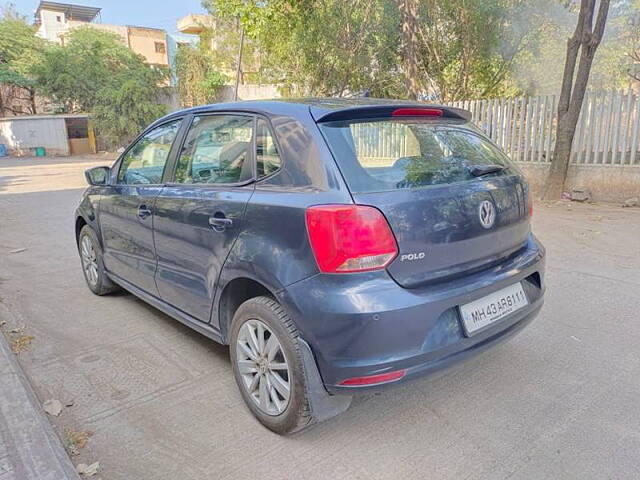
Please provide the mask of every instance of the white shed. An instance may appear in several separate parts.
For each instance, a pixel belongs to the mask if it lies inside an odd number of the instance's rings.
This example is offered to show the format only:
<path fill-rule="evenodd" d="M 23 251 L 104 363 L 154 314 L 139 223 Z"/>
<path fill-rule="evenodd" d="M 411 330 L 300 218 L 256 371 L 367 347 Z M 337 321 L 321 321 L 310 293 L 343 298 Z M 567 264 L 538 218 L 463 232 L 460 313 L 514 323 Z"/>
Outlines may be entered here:
<path fill-rule="evenodd" d="M 15 155 L 34 155 L 36 147 L 44 147 L 47 155 L 59 155 L 66 156 L 72 154 L 73 142 L 78 136 L 74 133 L 78 130 L 75 126 L 80 122 L 84 124 L 83 133 L 84 141 L 88 135 L 86 134 L 87 114 L 64 114 L 62 115 L 33 115 L 8 117 L 0 118 L 0 144 L 5 144 L 10 154 Z"/>

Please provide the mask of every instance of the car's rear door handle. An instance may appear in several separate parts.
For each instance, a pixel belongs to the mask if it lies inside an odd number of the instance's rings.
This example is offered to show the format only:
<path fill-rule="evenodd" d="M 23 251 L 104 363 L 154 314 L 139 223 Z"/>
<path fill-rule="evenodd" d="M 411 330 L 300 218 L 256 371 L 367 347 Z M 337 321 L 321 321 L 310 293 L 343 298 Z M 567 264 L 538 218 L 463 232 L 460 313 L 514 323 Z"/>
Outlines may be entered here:
<path fill-rule="evenodd" d="M 218 231 L 222 231 L 227 228 L 231 227 L 233 223 L 232 219 L 224 217 L 218 217 L 214 216 L 209 218 L 209 224 L 214 230 Z"/>
<path fill-rule="evenodd" d="M 138 217 L 142 219 L 144 219 L 152 215 L 152 213 L 150 209 L 144 204 L 143 204 L 138 207 Z"/>

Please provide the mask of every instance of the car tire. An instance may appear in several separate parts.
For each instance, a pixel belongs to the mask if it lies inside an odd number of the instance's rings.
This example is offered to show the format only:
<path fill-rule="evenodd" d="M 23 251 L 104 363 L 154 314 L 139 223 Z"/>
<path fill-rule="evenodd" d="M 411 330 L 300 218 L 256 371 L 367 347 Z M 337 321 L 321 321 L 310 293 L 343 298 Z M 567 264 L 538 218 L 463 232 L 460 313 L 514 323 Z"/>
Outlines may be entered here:
<path fill-rule="evenodd" d="M 95 294 L 101 296 L 117 291 L 121 288 L 111 281 L 108 277 L 106 273 L 103 261 L 103 254 L 96 232 L 88 225 L 84 225 L 81 230 L 78 239 L 78 248 L 83 272 L 88 288 Z"/>
<path fill-rule="evenodd" d="M 271 297 L 261 296 L 247 300 L 239 307 L 233 317 L 230 334 L 230 354 L 234 375 L 245 404 L 256 418 L 267 428 L 276 433 L 286 435 L 301 430 L 310 424 L 312 420 L 306 382 L 305 369 L 298 339 L 299 335 L 295 325 L 280 304 Z M 258 340 L 258 347 L 262 346 L 262 365 L 250 358 L 249 353 L 257 354 L 254 348 L 253 353 L 246 333 L 251 329 L 256 333 L 262 331 L 262 341 Z M 282 381 L 285 377 L 289 387 L 287 405 L 283 408 Z M 274 342 L 271 338 L 274 334 L 280 349 L 270 360 Z M 287 366 L 286 373 L 282 368 L 283 364 Z M 271 366 L 281 368 L 271 371 Z M 256 377 L 260 377 L 255 386 Z M 263 402 L 265 394 L 267 399 Z"/>

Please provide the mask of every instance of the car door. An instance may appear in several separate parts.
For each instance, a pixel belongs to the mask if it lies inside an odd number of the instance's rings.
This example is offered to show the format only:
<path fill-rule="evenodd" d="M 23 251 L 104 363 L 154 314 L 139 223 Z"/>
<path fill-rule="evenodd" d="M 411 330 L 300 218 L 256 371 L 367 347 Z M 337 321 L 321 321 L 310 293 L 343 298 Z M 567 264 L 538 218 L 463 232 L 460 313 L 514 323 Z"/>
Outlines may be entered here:
<path fill-rule="evenodd" d="M 104 250 L 104 263 L 108 272 L 153 295 L 158 295 L 154 278 L 156 267 L 156 259 L 153 238 L 153 214 L 156 197 L 162 189 L 163 174 L 182 120 L 178 119 L 156 127 L 142 135 L 123 155 L 115 167 L 117 173 L 111 186 L 106 189 L 100 201 L 100 226 Z"/>
<path fill-rule="evenodd" d="M 155 202 L 154 235 L 158 264 L 156 280 L 160 297 L 174 307 L 203 322 L 209 322 L 217 279 L 226 257 L 243 226 L 244 211 L 254 189 L 254 116 L 245 114 L 225 114 L 195 115 L 177 156 L 173 181 L 165 186 L 159 194 Z"/>

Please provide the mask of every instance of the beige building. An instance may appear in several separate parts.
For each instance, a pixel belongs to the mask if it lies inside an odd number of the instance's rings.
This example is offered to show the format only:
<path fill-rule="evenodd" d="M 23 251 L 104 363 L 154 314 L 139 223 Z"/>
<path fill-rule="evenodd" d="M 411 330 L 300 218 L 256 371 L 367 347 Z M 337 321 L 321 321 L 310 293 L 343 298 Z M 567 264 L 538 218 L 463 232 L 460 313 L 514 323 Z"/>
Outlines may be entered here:
<path fill-rule="evenodd" d="M 184 36 L 197 36 L 198 40 L 190 42 L 176 42 L 170 53 L 173 59 L 181 45 L 192 44 L 207 41 L 211 49 L 227 60 L 216 65 L 216 69 L 228 77 L 228 84 L 223 87 L 218 95 L 218 101 L 234 101 L 234 88 L 236 76 L 238 46 L 240 42 L 240 27 L 233 22 L 222 20 L 212 15 L 206 14 L 189 14 L 177 20 L 176 29 Z M 259 76 L 260 66 L 260 58 L 257 50 L 246 37 L 245 40 L 238 89 L 238 100 L 249 100 L 281 97 L 277 85 L 252 83 L 251 80 Z"/>
<path fill-rule="evenodd" d="M 206 27 L 214 29 L 216 26 L 216 19 L 212 15 L 204 14 L 189 14 L 177 20 L 177 30 L 182 33 L 200 35 Z"/>
<path fill-rule="evenodd" d="M 236 61 L 240 39 L 241 29 L 234 21 L 222 20 L 212 15 L 206 14 L 189 14 L 177 20 L 176 29 L 182 34 L 198 36 L 200 44 L 206 41 L 210 49 L 216 52 L 218 57 L 225 59 L 216 65 L 217 70 L 231 78 L 235 78 L 236 72 Z M 259 59 L 249 39 L 245 38 L 244 43 L 241 74 L 241 83 L 245 83 L 246 76 L 255 76 L 259 70 Z"/>
<path fill-rule="evenodd" d="M 124 43 L 133 51 L 143 56 L 149 64 L 168 66 L 166 34 L 164 30 L 145 27 L 114 25 L 100 23 L 100 8 L 46 1 L 41 1 L 35 13 L 35 23 L 38 27 L 37 34 L 41 37 L 53 42 L 64 44 L 65 38 L 72 29 L 82 26 L 87 26 L 119 35 Z"/>
<path fill-rule="evenodd" d="M 239 29 L 230 30 L 228 27 L 228 22 L 220 22 L 217 18 L 212 15 L 206 14 L 189 14 L 178 19 L 176 25 L 177 31 L 183 34 L 192 35 L 197 35 L 202 42 L 206 37 L 209 43 L 209 48 L 212 50 L 226 49 L 228 54 L 233 55 L 237 49 L 234 40 L 239 37 Z M 234 66 L 228 66 L 227 74 L 236 72 Z M 207 35 L 207 31 L 212 32 Z"/>

